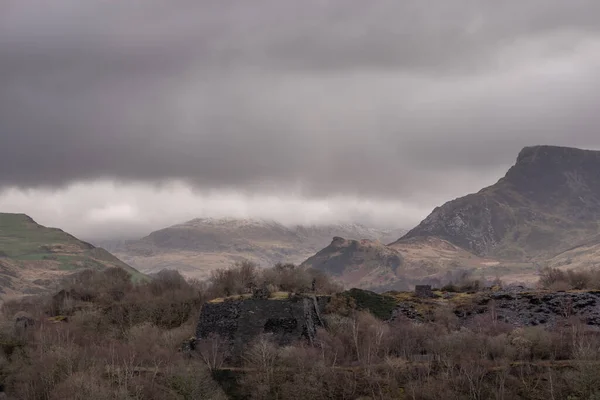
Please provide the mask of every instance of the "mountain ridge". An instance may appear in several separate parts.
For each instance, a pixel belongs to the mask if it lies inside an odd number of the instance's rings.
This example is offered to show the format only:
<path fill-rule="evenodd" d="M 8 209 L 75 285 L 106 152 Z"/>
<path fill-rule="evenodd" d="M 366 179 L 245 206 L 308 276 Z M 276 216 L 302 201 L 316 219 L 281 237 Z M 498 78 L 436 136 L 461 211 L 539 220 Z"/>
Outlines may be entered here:
<path fill-rule="evenodd" d="M 278 262 L 289 262 L 299 264 L 327 245 L 333 236 L 345 236 L 358 239 L 368 239 L 391 243 L 407 231 L 400 229 L 378 229 L 359 224 L 299 225 L 287 226 L 272 220 L 225 218 L 197 218 L 192 220 L 155 231 L 141 239 L 115 243 L 107 243 L 107 248 L 120 258 L 146 272 L 155 272 L 164 268 L 176 268 L 189 277 L 206 278 L 211 270 L 228 267 L 237 262 L 248 259 L 262 266 L 270 266 Z"/>
<path fill-rule="evenodd" d="M 353 245 L 339 246 L 343 242 L 333 243 L 302 264 L 336 275 L 345 283 L 365 288 L 376 288 L 385 282 L 369 279 L 355 279 L 357 270 L 367 277 L 373 272 L 387 277 L 391 284 L 403 287 L 403 283 L 415 284 L 419 281 L 449 280 L 453 272 L 467 271 L 489 277 L 500 277 L 508 282 L 533 283 L 542 266 L 565 268 L 598 267 L 600 258 L 600 151 L 543 145 L 525 147 L 518 153 L 516 162 L 497 182 L 478 191 L 449 201 L 435 208 L 423 221 L 400 238 L 385 247 L 396 251 L 402 258 L 402 263 L 394 272 L 384 266 L 388 263 L 388 256 L 384 255 L 378 259 L 374 252 L 365 258 L 364 251 Z"/>
<path fill-rule="evenodd" d="M 437 285 L 468 270 L 485 269 L 498 263 L 494 260 L 486 259 L 472 254 L 444 240 L 432 237 L 411 239 L 401 242 L 397 241 L 388 245 L 370 240 L 350 240 L 335 236 L 330 244 L 303 262 L 300 267 L 317 269 L 330 275 L 347 287 L 358 287 L 377 291 L 394 290 L 409 290 L 416 284 L 427 283 Z"/>
<path fill-rule="evenodd" d="M 600 176 L 596 171 L 600 171 L 600 151 L 545 145 L 525 147 L 517 157 L 517 161 L 498 182 L 479 191 L 450 201 L 435 209 L 416 227 L 399 240 L 422 236 L 433 236 L 441 238 L 480 256 L 495 256 L 508 259 L 537 258 L 552 255 L 580 243 L 598 232 L 598 219 L 600 215 Z"/>

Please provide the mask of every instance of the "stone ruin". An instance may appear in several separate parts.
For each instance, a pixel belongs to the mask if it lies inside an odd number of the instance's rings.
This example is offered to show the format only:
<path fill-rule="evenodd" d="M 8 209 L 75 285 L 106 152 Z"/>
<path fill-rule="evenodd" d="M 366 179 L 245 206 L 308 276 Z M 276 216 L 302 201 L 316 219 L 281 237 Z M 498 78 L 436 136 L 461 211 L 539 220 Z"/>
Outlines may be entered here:
<path fill-rule="evenodd" d="M 433 298 L 434 296 L 431 285 L 416 285 L 415 288 L 415 295 L 420 298 Z"/>
<path fill-rule="evenodd" d="M 312 344 L 316 334 L 317 327 L 324 326 L 321 314 L 329 300 L 329 296 L 309 296 L 299 295 L 286 299 L 269 299 L 253 298 L 242 300 L 225 300 L 221 302 L 206 303 L 202 309 L 196 333 L 197 340 L 206 339 L 215 334 L 227 341 L 229 347 L 228 351 L 234 360 L 242 354 L 244 347 L 261 334 L 271 334 L 274 341 L 280 345 L 287 345 L 299 340 L 305 340 Z"/>

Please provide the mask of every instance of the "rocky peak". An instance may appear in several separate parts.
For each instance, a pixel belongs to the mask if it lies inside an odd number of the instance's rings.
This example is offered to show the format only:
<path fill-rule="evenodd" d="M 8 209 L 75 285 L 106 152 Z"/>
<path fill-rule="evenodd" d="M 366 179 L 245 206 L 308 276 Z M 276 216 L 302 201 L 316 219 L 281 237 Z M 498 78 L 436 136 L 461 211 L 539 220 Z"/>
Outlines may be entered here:
<path fill-rule="evenodd" d="M 596 158 L 600 157 L 600 151 L 588 150 L 568 147 L 545 145 L 538 145 L 525 147 L 520 151 L 517 157 L 517 165 L 527 163 L 531 163 L 543 161 L 563 162 L 571 160 L 570 161 L 580 162 L 584 158 Z"/>
<path fill-rule="evenodd" d="M 368 281 L 374 277 L 383 281 L 389 282 L 397 279 L 397 273 L 404 263 L 400 252 L 377 241 L 369 240 L 348 240 L 341 237 L 334 237 L 330 245 L 326 247 L 305 261 L 302 266 L 316 269 L 338 277 L 351 279 L 348 283 L 356 284 L 360 281 L 366 279 L 361 284 L 365 287 L 375 287 L 382 284 L 382 282 Z"/>
<path fill-rule="evenodd" d="M 343 247 L 346 243 L 347 242 L 344 238 L 336 236 L 337 237 L 334 237 L 332 241 L 331 246 L 338 247 Z"/>
<path fill-rule="evenodd" d="M 516 164 L 508 172 L 502 182 L 510 185 L 529 199 L 545 204 L 550 204 L 557 201 L 575 200 L 578 206 L 581 201 L 586 202 L 592 201 L 598 206 L 598 196 L 600 192 L 600 177 L 597 172 L 600 167 L 600 151 L 595 151 L 553 146 L 536 146 L 524 148 L 518 155 Z M 584 200 L 578 198 L 583 196 Z"/>
<path fill-rule="evenodd" d="M 497 183 L 478 192 L 449 202 L 437 208 L 419 225 L 401 239 L 428 236 L 438 237 L 479 255 L 497 255 L 509 258 L 523 258 L 564 250 L 598 233 L 598 226 L 595 222 L 600 216 L 600 152 L 553 146 L 535 146 L 524 148 L 518 155 L 516 164 Z"/>

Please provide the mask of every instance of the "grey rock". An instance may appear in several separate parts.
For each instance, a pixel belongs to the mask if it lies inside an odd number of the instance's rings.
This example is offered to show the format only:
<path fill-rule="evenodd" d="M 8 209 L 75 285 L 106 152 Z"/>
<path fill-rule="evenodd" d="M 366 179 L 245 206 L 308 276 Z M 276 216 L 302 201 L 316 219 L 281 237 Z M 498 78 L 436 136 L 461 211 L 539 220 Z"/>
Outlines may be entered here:
<path fill-rule="evenodd" d="M 555 326 L 561 321 L 571 318 L 575 318 L 594 329 L 600 329 L 600 291 L 574 292 L 538 292 L 516 291 L 498 291 L 500 292 L 485 293 L 473 296 L 472 301 L 455 308 L 454 313 L 466 325 L 476 316 L 493 312 L 498 320 L 516 326 L 533 326 L 542 325 L 550 327 Z M 409 302 L 400 302 L 394 312 L 392 320 L 402 316 L 417 321 L 424 321 L 426 316 L 420 314 L 414 305 Z M 441 296 L 445 300 L 451 300 L 452 294 Z"/>

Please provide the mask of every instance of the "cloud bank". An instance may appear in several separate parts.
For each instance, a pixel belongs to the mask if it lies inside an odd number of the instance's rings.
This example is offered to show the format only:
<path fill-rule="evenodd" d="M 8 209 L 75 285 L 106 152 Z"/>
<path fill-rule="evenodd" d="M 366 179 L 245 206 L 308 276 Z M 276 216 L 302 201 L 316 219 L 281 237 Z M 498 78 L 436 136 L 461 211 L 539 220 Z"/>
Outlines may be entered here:
<path fill-rule="evenodd" d="M 102 196 L 128 197 L 127 188 L 167 185 L 177 180 L 190 191 L 235 194 L 242 204 L 255 196 L 287 198 L 306 204 L 344 198 L 385 208 L 385 204 L 402 204 L 401 212 L 414 212 L 492 183 L 512 164 L 521 147 L 542 143 L 599 149 L 600 57 L 600 3 L 592 0 L 473 1 L 309 0 L 300 3 L 287 0 L 234 1 L 185 0 L 79 1 L 8 0 L 0 6 L 0 187 L 4 189 L 0 204 L 6 204 L 14 193 L 43 196 L 49 191 L 64 193 L 63 205 L 75 202 L 90 213 L 94 208 L 85 196 L 67 199 L 78 184 L 106 188 Z M 122 222 L 133 215 L 144 220 L 152 217 L 116 202 L 104 205 Z M 159 198 L 166 189 L 147 189 L 143 200 Z M 103 182 L 116 182 L 118 193 L 107 189 Z M 184 197 L 172 197 L 174 205 L 186 201 Z"/>

